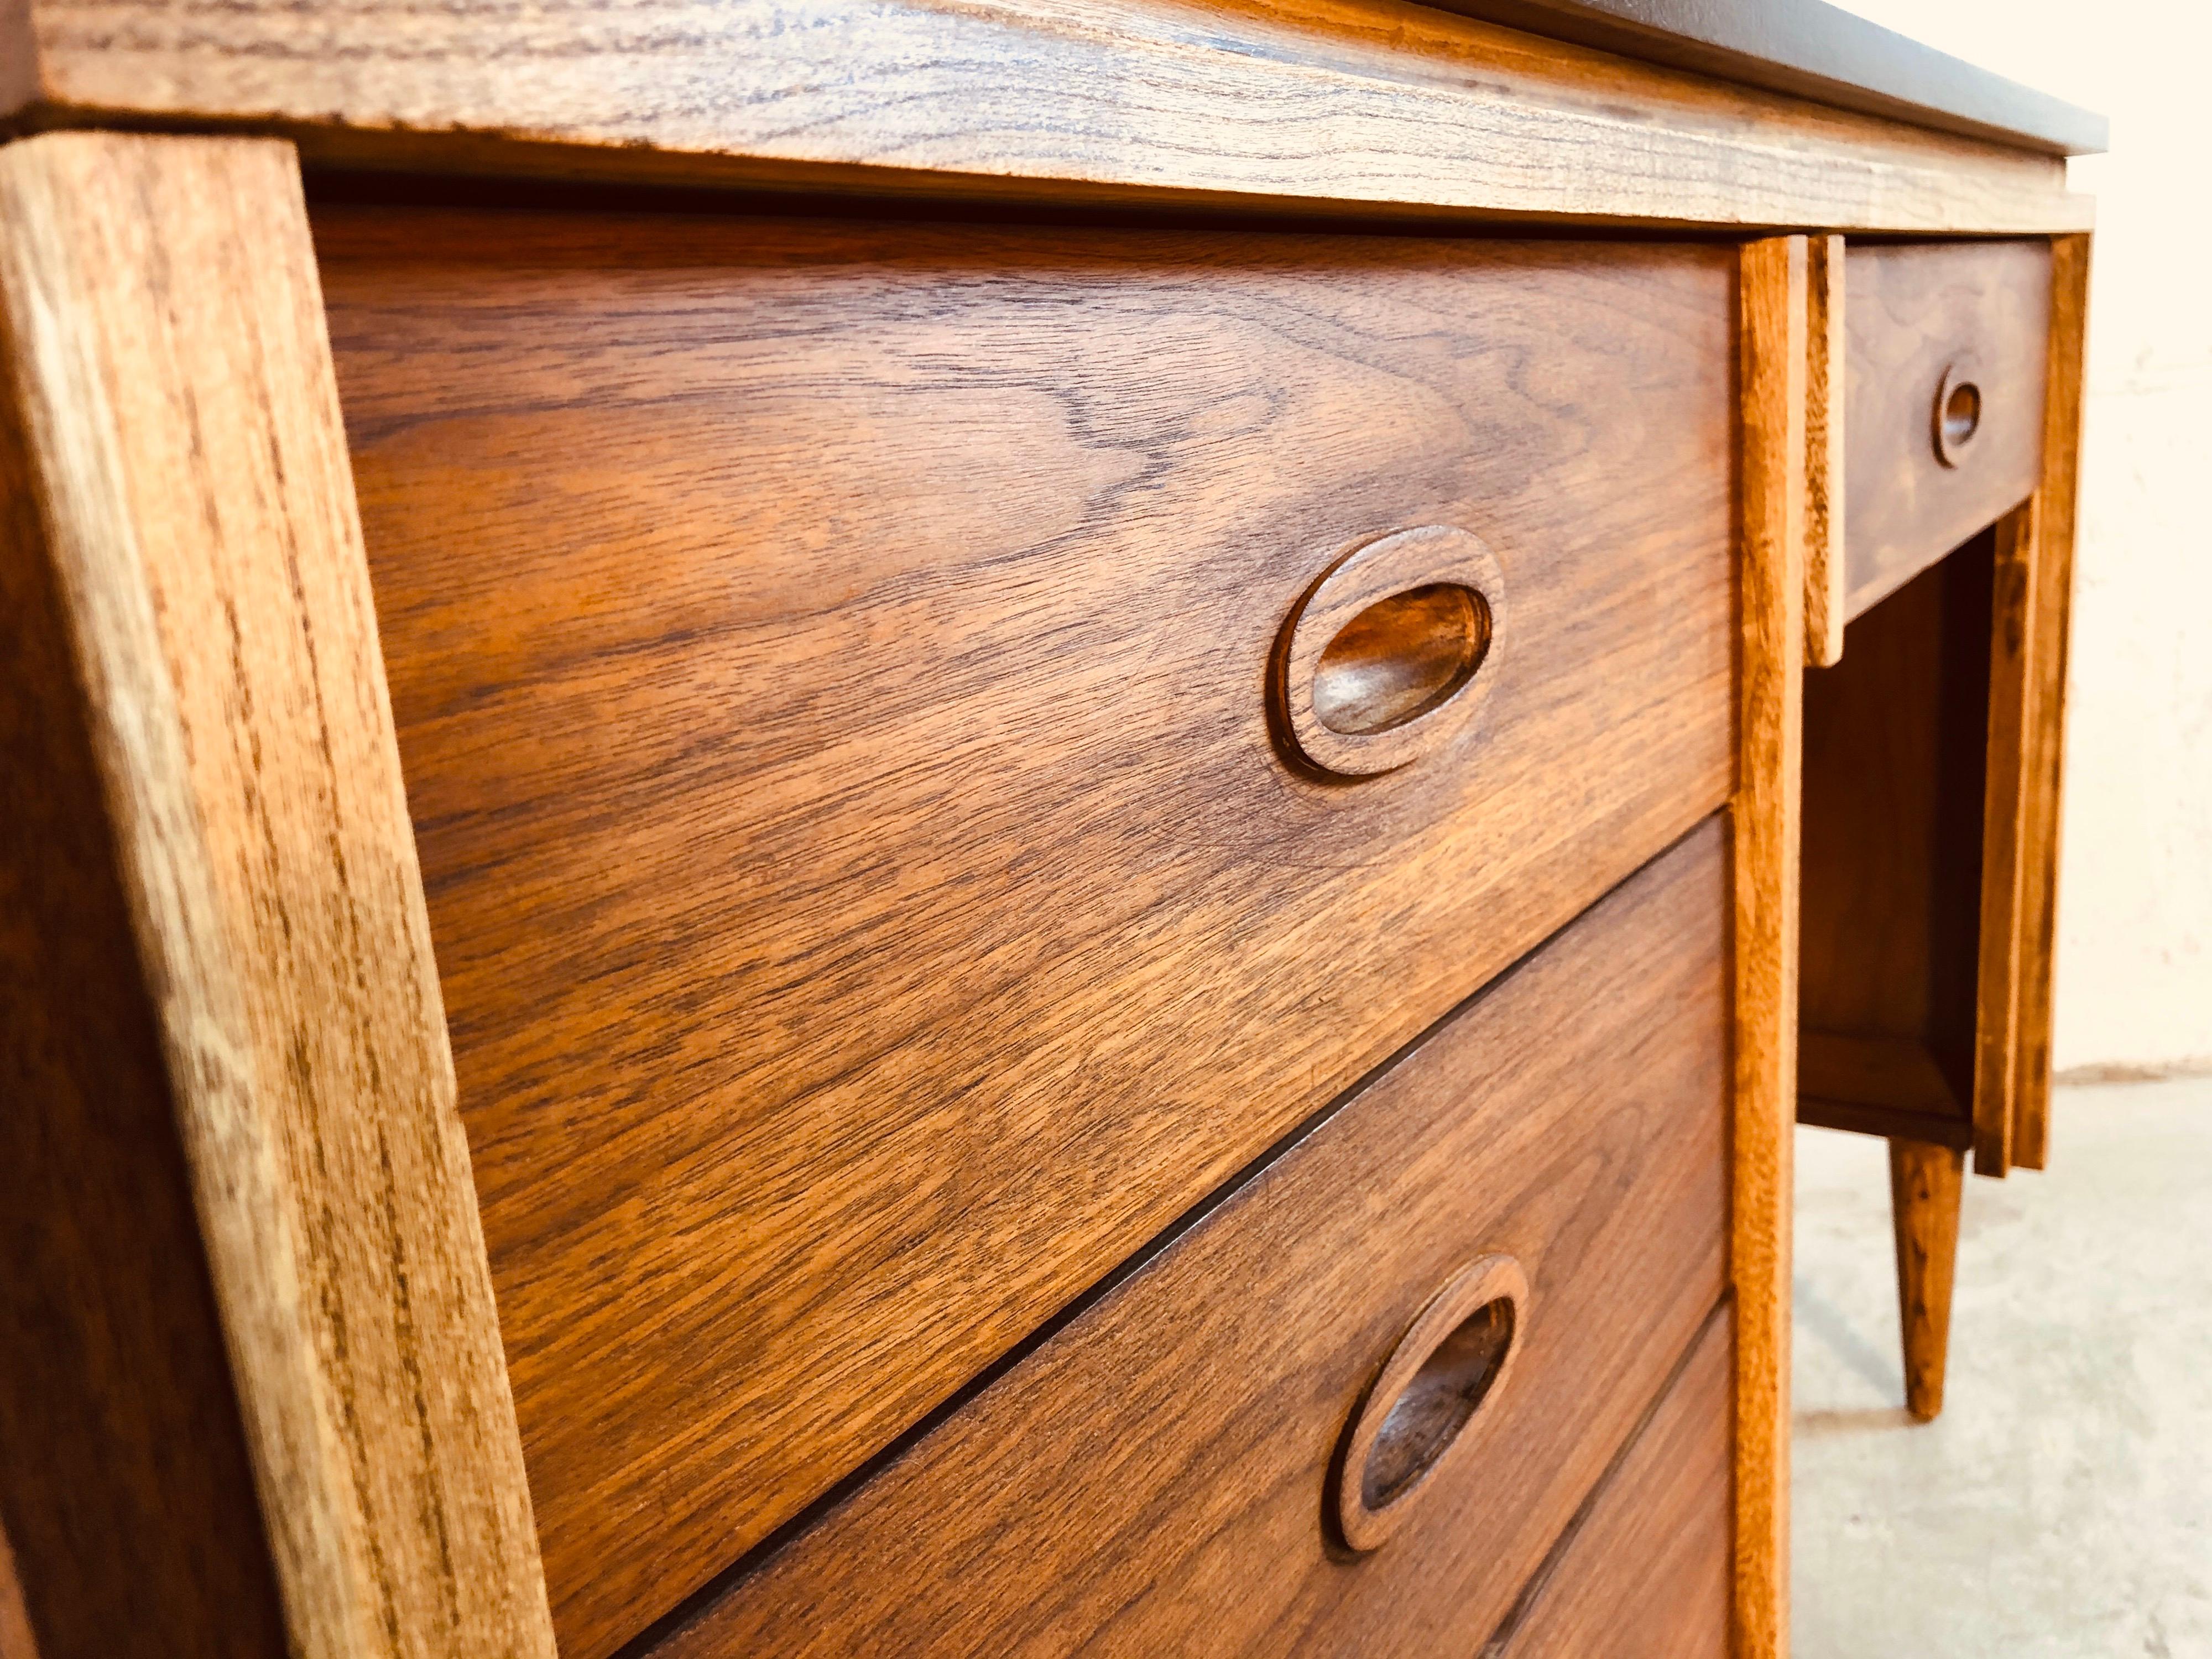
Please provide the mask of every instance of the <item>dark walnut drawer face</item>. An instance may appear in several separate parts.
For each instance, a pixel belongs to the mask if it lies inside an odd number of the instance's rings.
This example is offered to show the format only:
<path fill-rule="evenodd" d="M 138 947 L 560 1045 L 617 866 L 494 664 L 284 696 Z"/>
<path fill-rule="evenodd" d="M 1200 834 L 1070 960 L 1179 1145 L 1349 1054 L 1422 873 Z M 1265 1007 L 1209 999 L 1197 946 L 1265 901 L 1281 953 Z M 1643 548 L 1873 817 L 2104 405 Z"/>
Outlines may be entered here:
<path fill-rule="evenodd" d="M 1723 1297 L 1725 1212 L 1724 836 L 1712 821 L 1480 998 L 1198 1224 L 653 1650 L 653 1659 L 902 1652 L 1010 1655 L 1474 1654 L 1502 1629 Z M 1332 1468 L 1355 1417 L 1397 1405 L 1376 1383 L 1431 1298 L 1474 1263 L 1505 1255 L 1527 1285 L 1503 1369 L 1372 1550 L 1348 1550 L 1333 1518 L 1346 1473 Z M 1729 1389 L 1706 1389 L 1696 1360 L 1689 1452 L 1655 1454 L 1700 1481 L 1713 1439 L 1727 1449 Z M 1647 1550 L 1620 1559 L 1616 1589 L 1640 1595 Z M 1684 1493 L 1686 1513 L 1706 1525 L 1701 1496 Z"/>
<path fill-rule="evenodd" d="M 1510 1627 L 1483 1659 L 1724 1659 L 1729 1650 L 1733 1366 L 1731 1307 L 1715 1313 L 1644 1425 L 1516 1609 Z"/>
<path fill-rule="evenodd" d="M 2052 268 L 2047 241 L 1848 246 L 1845 282 L 1844 529 L 1848 615 L 1856 617 L 2027 498 L 2036 488 L 2040 464 Z"/>
<path fill-rule="evenodd" d="M 351 206 L 319 217 L 324 277 L 410 793 L 519 1414 L 563 1651 L 599 1655 L 758 1542 L 1239 1169 L 1723 799 L 1730 779 L 1731 258 L 1729 250 L 416 211 Z M 1452 686 L 1485 630 L 1489 655 L 1413 744 L 1357 728 Z M 1402 759 L 1398 770 L 1330 779 L 1287 752 L 1285 733 L 1351 769 Z M 1331 634 L 1392 585 L 1414 598 Z"/>

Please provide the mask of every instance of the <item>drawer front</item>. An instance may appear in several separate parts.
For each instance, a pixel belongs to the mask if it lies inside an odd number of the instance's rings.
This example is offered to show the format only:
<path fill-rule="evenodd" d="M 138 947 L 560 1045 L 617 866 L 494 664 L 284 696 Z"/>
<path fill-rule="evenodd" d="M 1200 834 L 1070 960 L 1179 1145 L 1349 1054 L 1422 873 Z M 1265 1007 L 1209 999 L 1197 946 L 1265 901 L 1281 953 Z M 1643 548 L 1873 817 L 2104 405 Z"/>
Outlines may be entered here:
<path fill-rule="evenodd" d="M 1729 784 L 1731 258 L 1729 250 L 450 213 L 347 207 L 319 222 L 325 281 L 410 794 L 517 1404 L 563 1650 L 596 1655 L 763 1538 L 1283 1134 L 1717 804 Z M 1401 586 L 1444 571 L 1488 588 L 1489 655 L 1397 770 L 1324 777 L 1291 741 L 1356 771 L 1398 739 L 1358 742 L 1361 689 L 1405 690 L 1340 649 L 1353 740 L 1332 747 L 1312 732 L 1331 636 L 1308 625 L 1389 561 Z M 1436 668 L 1413 605 L 1408 684 Z M 1329 577 L 1346 550 L 1425 526 Z"/>
<path fill-rule="evenodd" d="M 1845 276 L 1844 529 L 1848 616 L 1856 616 L 2027 497 L 2036 487 L 2040 461 L 2051 299 L 2051 252 L 2047 241 L 1849 246 Z"/>
<path fill-rule="evenodd" d="M 1722 1297 L 1725 1201 L 1724 836 L 1713 821 L 1467 1008 L 1157 1257 L 653 1650 L 655 1659 L 869 1653 L 1221 1655 L 1473 1653 L 1498 1631 Z M 1475 1262 L 1503 1255 L 1516 1264 L 1527 1287 L 1504 1369 L 1373 1550 L 1347 1551 L 1333 1518 L 1346 1474 L 1331 1468 L 1355 1417 L 1386 1407 L 1376 1380 L 1434 1294 Z M 1624 1590 L 1641 1582 L 1639 1556 L 1620 1563 Z M 1700 1395 L 1696 1435 L 1709 1437 L 1717 1420 Z"/>
<path fill-rule="evenodd" d="M 1525 1596 L 1507 1632 L 1485 1653 L 1485 1659 L 1723 1659 L 1728 1653 L 1730 1606 L 1732 1345 L 1730 1310 L 1715 1314 L 1644 1425 Z"/>

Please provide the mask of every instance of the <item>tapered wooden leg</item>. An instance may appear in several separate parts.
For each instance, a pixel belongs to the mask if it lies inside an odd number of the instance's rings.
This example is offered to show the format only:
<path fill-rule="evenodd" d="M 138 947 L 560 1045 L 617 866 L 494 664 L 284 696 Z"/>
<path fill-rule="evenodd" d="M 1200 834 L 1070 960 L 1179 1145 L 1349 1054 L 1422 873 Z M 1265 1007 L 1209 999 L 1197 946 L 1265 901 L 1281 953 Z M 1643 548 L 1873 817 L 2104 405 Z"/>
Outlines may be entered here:
<path fill-rule="evenodd" d="M 1914 1419 L 1929 1422 L 1940 1413 L 1943 1400 L 1965 1155 L 1962 1150 L 1905 1139 L 1890 1139 L 1889 1151 L 1899 1304 L 1908 1409 Z"/>

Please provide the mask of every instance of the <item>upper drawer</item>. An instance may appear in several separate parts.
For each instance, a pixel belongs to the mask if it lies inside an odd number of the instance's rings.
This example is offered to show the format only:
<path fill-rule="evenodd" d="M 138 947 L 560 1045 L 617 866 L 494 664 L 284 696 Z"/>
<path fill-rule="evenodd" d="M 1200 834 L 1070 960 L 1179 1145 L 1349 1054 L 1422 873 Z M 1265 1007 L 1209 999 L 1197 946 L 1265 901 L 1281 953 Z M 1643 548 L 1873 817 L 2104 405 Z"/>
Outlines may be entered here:
<path fill-rule="evenodd" d="M 783 1522 L 1284 1133 L 1723 799 L 1730 781 L 1732 250 L 442 212 L 347 208 L 319 217 L 324 277 L 409 787 L 520 1425 L 563 1652 L 601 1654 Z M 1445 689 L 1486 628 L 1489 653 L 1399 770 L 1332 781 L 1287 762 L 1270 700 L 1347 727 Z M 1341 622 L 1363 572 L 1417 594 L 1336 641 L 1285 630 L 1298 605 Z M 1468 532 L 1413 538 L 1316 590 L 1348 548 L 1419 526 Z"/>
<path fill-rule="evenodd" d="M 2027 497 L 2037 487 L 2041 452 L 2051 280 L 2051 246 L 2041 240 L 1848 246 L 1845 264 L 1844 526 L 1848 616 L 1856 616 Z"/>
<path fill-rule="evenodd" d="M 1143 1269 L 1078 1318 L 847 1502 L 700 1613 L 654 1659 L 887 1654 L 1057 1656 L 1471 1655 L 1485 1650 L 1712 1312 L 1723 1290 L 1726 1205 L 1725 833 L 1710 822 L 1453 1020 Z M 1693 1523 L 1676 1562 L 1703 1578 L 1725 1555 L 1729 1401 L 1723 1316 L 1717 1389 L 1701 1388 L 1676 1405 L 1659 1442 L 1631 1455 L 1657 1463 L 1673 1519 Z M 1600 1547 L 1572 1565 L 1572 1596 L 1650 1610 L 1650 1549 Z M 1428 1316 L 1438 1290 L 1499 1255 L 1518 1265 L 1517 1310 L 1435 1344 L 1482 1292 Z M 1343 1486 L 1382 1490 L 1387 1539 L 1356 1554 L 1335 1527 Z M 1353 1426 L 1388 1413 L 1397 1434 L 1363 1462 Z M 1396 1353 L 1435 1358 L 1401 1393 Z M 1705 1477 L 1719 1447 L 1718 1517 Z M 1594 1537 L 1620 1530 L 1601 1499 Z M 1481 1381 L 1500 1334 L 1504 1362 Z"/>

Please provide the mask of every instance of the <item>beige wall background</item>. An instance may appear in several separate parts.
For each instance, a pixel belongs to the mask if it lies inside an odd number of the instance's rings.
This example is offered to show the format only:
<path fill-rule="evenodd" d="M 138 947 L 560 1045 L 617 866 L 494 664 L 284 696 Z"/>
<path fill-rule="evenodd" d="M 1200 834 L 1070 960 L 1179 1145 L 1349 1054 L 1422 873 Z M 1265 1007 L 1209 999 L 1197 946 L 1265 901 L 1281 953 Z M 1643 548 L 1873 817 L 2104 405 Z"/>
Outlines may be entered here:
<path fill-rule="evenodd" d="M 2073 186 L 2098 198 L 2068 744 L 2056 1006 L 2056 1063 L 2061 1071 L 2109 1077 L 2212 1069 L 2212 518 L 2203 504 L 2212 468 L 2212 7 L 2194 0 L 1842 0 L 1848 10 L 2111 118 L 2111 153 L 2070 162 Z"/>

